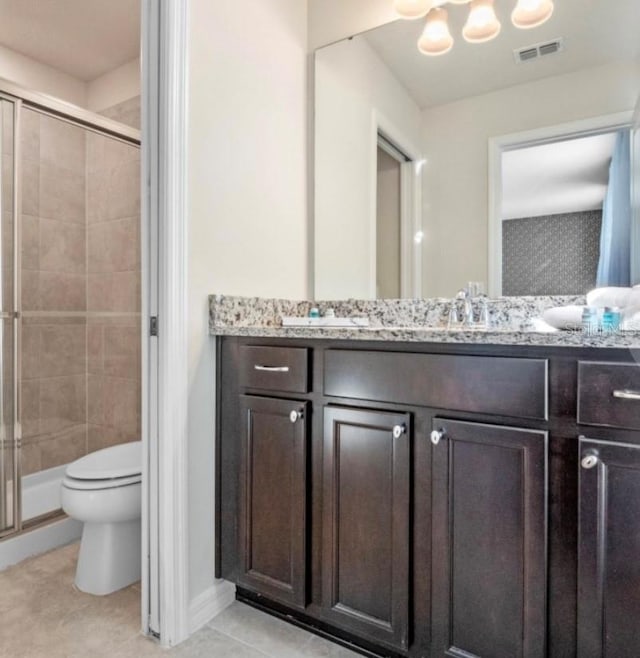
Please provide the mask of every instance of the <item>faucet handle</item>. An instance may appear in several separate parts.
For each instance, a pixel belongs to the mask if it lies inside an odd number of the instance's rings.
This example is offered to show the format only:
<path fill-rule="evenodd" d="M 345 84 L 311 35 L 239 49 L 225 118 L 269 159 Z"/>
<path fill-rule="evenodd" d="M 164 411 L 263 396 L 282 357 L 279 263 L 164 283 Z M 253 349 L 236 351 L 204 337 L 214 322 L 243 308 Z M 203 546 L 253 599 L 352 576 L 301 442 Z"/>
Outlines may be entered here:
<path fill-rule="evenodd" d="M 483 293 L 479 296 L 480 303 L 479 324 L 487 329 L 490 327 L 490 320 L 488 302 L 488 296 Z"/>

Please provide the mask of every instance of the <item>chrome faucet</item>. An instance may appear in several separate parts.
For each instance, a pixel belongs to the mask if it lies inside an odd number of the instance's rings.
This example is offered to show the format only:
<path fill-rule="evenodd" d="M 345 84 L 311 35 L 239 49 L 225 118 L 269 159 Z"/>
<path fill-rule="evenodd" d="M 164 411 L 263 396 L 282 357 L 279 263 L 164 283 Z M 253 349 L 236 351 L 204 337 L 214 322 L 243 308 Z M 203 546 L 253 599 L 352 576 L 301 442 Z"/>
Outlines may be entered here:
<path fill-rule="evenodd" d="M 489 328 L 489 321 L 488 299 L 485 294 L 479 295 L 478 300 L 479 305 L 478 312 L 478 322 L 476 322 L 473 305 L 473 300 L 467 288 L 458 291 L 455 298 L 452 300 L 449 312 L 448 324 L 449 328 L 462 327 L 478 327 Z"/>
<path fill-rule="evenodd" d="M 460 289 L 452 301 L 449 313 L 449 320 L 448 324 L 450 328 L 457 326 L 471 326 L 474 320 L 473 313 L 473 308 L 470 296 L 467 289 Z"/>

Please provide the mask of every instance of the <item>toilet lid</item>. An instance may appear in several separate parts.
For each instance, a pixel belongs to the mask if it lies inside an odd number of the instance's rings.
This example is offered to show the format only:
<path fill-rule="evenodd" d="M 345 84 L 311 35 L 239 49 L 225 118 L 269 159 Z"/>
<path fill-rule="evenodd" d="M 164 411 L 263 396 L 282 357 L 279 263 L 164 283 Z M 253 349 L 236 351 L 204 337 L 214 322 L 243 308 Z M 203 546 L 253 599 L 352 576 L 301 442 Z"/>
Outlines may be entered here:
<path fill-rule="evenodd" d="M 141 442 L 137 441 L 107 448 L 94 452 L 79 459 L 68 465 L 65 473 L 69 478 L 84 480 L 104 480 L 141 475 L 142 457 Z"/>
<path fill-rule="evenodd" d="M 97 490 L 114 489 L 126 486 L 138 484 L 141 482 L 141 474 L 136 476 L 108 479 L 84 480 L 67 477 L 63 479 L 62 485 L 68 489 L 84 491 Z"/>

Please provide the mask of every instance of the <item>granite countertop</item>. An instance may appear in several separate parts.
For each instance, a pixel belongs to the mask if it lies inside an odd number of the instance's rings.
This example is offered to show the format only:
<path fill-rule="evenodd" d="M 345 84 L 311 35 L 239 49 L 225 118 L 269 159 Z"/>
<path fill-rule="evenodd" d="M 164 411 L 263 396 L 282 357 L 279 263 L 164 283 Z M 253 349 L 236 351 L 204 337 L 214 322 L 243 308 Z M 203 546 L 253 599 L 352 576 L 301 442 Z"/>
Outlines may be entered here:
<path fill-rule="evenodd" d="M 451 300 L 406 300 L 376 301 L 348 300 L 344 302 L 306 302 L 211 295 L 210 300 L 210 334 L 216 336 L 258 337 L 432 343 L 515 345 L 530 346 L 617 348 L 640 349 L 640 331 L 621 331 L 616 333 L 588 336 L 579 331 L 536 331 L 531 319 L 539 317 L 543 308 L 580 302 L 580 298 L 503 298 L 491 301 L 490 318 L 493 329 L 447 329 L 444 318 Z M 337 315 L 349 317 L 369 317 L 371 327 L 328 328 L 324 327 L 282 327 L 280 317 L 285 316 L 306 317 L 311 306 L 334 308 Z"/>

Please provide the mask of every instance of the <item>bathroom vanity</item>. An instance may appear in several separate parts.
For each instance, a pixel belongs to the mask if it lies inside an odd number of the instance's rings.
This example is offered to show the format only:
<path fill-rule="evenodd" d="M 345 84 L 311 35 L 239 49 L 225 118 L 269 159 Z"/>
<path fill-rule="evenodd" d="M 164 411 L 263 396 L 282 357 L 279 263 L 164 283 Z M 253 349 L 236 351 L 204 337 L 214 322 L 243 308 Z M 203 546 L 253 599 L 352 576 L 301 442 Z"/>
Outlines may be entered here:
<path fill-rule="evenodd" d="M 440 332 L 403 331 L 333 332 L 217 328 L 218 361 L 217 492 L 217 576 L 236 582 L 238 598 L 358 648 L 367 655 L 452 658 L 635 657 L 640 653 L 640 416 L 640 349 L 569 345 L 580 338 L 553 334 L 556 345 L 536 345 L 550 339 L 536 334 L 524 339 L 506 331 L 502 336 Z"/>

